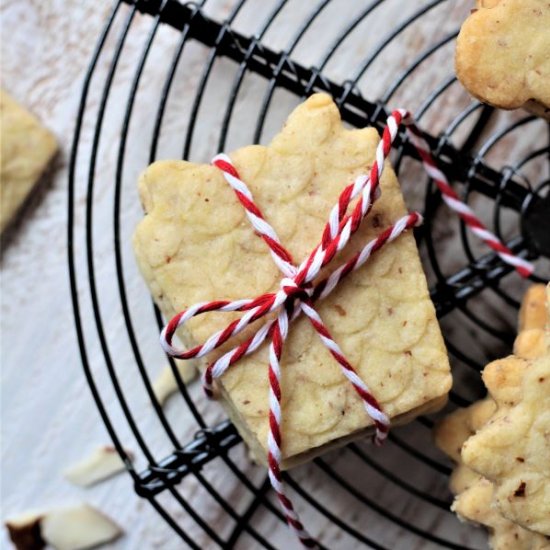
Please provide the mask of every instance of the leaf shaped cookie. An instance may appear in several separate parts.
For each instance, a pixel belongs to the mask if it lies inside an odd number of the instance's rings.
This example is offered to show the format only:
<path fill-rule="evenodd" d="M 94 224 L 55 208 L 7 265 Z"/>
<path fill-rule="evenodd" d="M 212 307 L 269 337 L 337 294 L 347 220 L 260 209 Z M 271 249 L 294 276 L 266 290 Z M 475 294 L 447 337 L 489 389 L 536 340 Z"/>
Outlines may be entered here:
<path fill-rule="evenodd" d="M 460 518 L 480 524 L 489 529 L 489 545 L 495 550 L 550 550 L 550 540 L 545 536 L 525 528 L 503 515 L 494 501 L 495 493 L 494 483 L 464 463 L 461 453 L 464 443 L 482 429 L 497 411 L 497 402 L 490 396 L 464 409 L 458 409 L 446 417 L 436 425 L 435 436 L 436 443 L 456 464 L 449 481 L 451 491 L 456 495 L 452 508 Z M 549 288 L 542 285 L 533 285 L 528 290 L 523 299 L 519 314 L 518 325 L 519 332 L 514 344 L 514 350 L 516 355 L 490 364 L 485 371 L 485 381 L 489 387 L 498 388 L 495 393 L 500 402 L 506 402 L 511 408 L 522 400 L 522 382 L 530 362 L 526 359 L 543 356 L 547 350 L 544 330 L 550 318 L 550 314 L 545 303 Z M 492 449 L 494 457 L 501 449 Z"/>
<path fill-rule="evenodd" d="M 494 500 L 505 517 L 531 530 L 550 536 L 550 353 L 539 358 L 534 359 L 524 366 L 512 361 L 493 363 L 486 368 L 483 377 L 491 396 L 496 400 L 498 410 L 488 423 L 464 443 L 461 455 L 464 463 L 495 483 Z M 515 389 L 513 398 L 505 385 L 518 376 L 522 379 Z"/>

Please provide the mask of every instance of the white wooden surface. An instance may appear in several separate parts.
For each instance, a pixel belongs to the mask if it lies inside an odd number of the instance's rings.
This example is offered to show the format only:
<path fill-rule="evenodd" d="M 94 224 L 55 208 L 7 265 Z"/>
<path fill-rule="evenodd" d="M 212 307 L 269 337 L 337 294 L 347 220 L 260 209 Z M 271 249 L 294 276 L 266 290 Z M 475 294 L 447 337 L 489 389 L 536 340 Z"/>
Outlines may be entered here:
<path fill-rule="evenodd" d="M 67 199 L 67 162 L 84 71 L 110 7 L 110 2 L 82 2 L 78 0 L 4 0 L 1 7 L 2 29 L 1 85 L 41 118 L 57 135 L 61 149 L 49 178 L 37 192 L 5 244 L 1 266 L 2 284 L 2 397 L 1 408 L 2 434 L 2 518 L 30 508 L 87 500 L 114 518 L 128 532 L 113 548 L 177 548 L 182 547 L 153 509 L 133 493 L 130 478 L 124 475 L 86 491 L 72 487 L 60 477 L 63 469 L 98 445 L 109 442 L 82 373 L 73 324 L 66 259 Z M 101 223 L 110 224 L 111 205 L 105 196 L 112 184 L 121 117 L 131 77 L 151 21 L 137 17 L 115 80 L 103 130 L 104 137 L 97 171 L 96 214 Z M 132 189 L 137 175 L 147 162 L 148 149 L 136 143 L 152 126 L 152 110 L 147 111 L 147 99 L 157 100 L 167 61 L 165 50 L 174 48 L 177 36 L 160 32 L 141 94 L 143 106 L 135 112 L 124 176 L 125 188 Z M 127 342 L 118 344 L 117 338 L 124 334 L 117 291 L 109 272 L 102 273 L 102 260 L 111 258 L 111 233 L 97 233 L 96 249 L 100 260 L 99 280 L 104 315 L 111 320 L 109 341 L 118 357 L 128 357 Z M 170 450 L 151 417 L 151 408 L 136 381 L 137 372 L 125 370 L 122 364 L 120 378 L 137 405 L 138 421 L 162 455 L 162 449 Z M 190 45 L 185 71 L 179 71 L 171 101 L 189 106 L 198 74 L 208 55 L 207 50 Z M 212 153 L 217 138 L 209 129 L 218 127 L 220 114 L 215 108 L 203 116 L 192 151 L 193 159 L 206 160 Z M 132 264 L 130 245 L 125 241 L 123 248 L 131 303 L 146 304 L 137 313 L 152 317 L 145 289 Z M 276 50 L 289 43 L 285 30 L 303 19 L 306 3 L 295 3 L 295 10 L 285 10 L 276 31 L 267 34 L 267 40 Z M 181 155 L 181 136 L 179 121 L 166 120 L 161 139 L 163 156 Z M 123 234 L 129 236 L 132 226 L 141 214 L 135 194 L 123 195 Z M 178 434 L 185 442 L 196 428 L 181 406 L 167 410 L 171 420 L 178 422 Z M 276 115 L 267 121 L 266 132 L 268 138 L 296 100 L 284 94 L 276 96 Z M 138 336 L 150 344 L 151 354 L 147 363 L 164 366 L 149 322 L 137 326 Z M 404 517 L 429 529 L 439 524 L 417 510 L 401 510 Z M 199 511 L 206 506 L 204 495 L 191 480 L 183 489 Z M 215 0 L 207 4 L 207 11 L 221 19 L 228 12 L 230 3 Z M 86 193 L 83 185 L 77 185 L 77 236 L 82 229 L 82 209 Z M 372 46 L 373 36 L 356 37 L 349 50 L 356 54 Z M 443 11 L 427 26 L 436 33 L 443 33 L 449 14 Z M 228 145 L 247 143 L 250 139 L 250 130 L 232 131 Z M 313 45 L 300 51 L 300 59 L 305 65 L 315 62 L 317 51 Z M 316 518 L 318 530 L 327 531 L 326 543 L 338 548 L 338 536 Z M 480 546 L 484 538 L 479 532 L 463 530 L 465 542 Z M 425 45 L 427 37 L 419 33 L 411 37 L 409 48 L 413 53 Z M 209 101 L 223 105 L 224 88 L 209 87 Z M 391 538 L 398 547 L 411 548 L 406 534 L 397 530 Z M 259 16 L 252 8 L 237 21 L 244 29 Z M 201 536 L 187 517 L 179 512 L 179 519 L 203 545 Z M 108 402 L 114 403 L 113 392 L 104 375 L 98 374 Z M 99 369 L 101 359 L 97 342 L 91 346 L 91 364 Z M 404 91 L 401 104 L 412 104 L 419 92 L 413 88 Z M 346 78 L 345 65 L 327 67 L 336 79 Z M 437 63 L 426 68 L 424 82 L 439 76 Z M 90 110 L 97 109 L 100 89 L 91 88 Z M 243 114 L 242 102 L 235 115 L 252 122 L 257 113 Z M 389 21 L 399 8 L 395 7 L 381 16 L 380 26 Z M 451 14 L 457 21 L 467 13 L 468 7 L 463 5 Z M 207 508 L 204 513 L 223 530 L 224 518 L 212 516 Z M 289 540 L 279 526 L 274 543 Z M 257 92 L 253 82 L 244 89 L 252 97 Z M 85 167 L 77 174 L 79 184 L 86 181 Z M 239 501 L 241 489 L 233 487 L 233 502 Z M 455 529 L 453 517 L 445 521 L 445 529 Z M 86 130 L 82 140 L 89 145 L 92 132 Z M 131 438 L 122 430 L 123 441 L 132 447 Z M 414 548 L 431 547 L 414 539 Z M 108 40 L 106 50 L 113 51 L 115 40 Z M 101 59 L 98 71 L 105 71 L 107 61 Z M 433 489 L 442 494 L 445 489 L 441 485 Z M 256 469 L 249 474 L 255 477 L 262 474 Z M 377 526 L 368 528 L 375 538 Z M 219 411 L 210 409 L 208 415 L 219 415 Z M 373 82 L 372 97 L 378 93 Z"/>
<path fill-rule="evenodd" d="M 81 2 L 77 0 L 28 1 L 6 0 L 1 6 L 2 53 L 1 70 L 2 86 L 33 111 L 57 136 L 61 149 L 51 177 L 32 201 L 6 243 L 1 266 L 2 301 L 1 350 L 2 378 L 1 423 L 2 518 L 25 510 L 85 500 L 105 511 L 128 532 L 113 548 L 178 548 L 177 542 L 167 542 L 172 532 L 158 517 L 155 511 L 134 495 L 129 477 L 124 475 L 85 491 L 74 487 L 62 479 L 60 471 L 99 445 L 109 443 L 109 439 L 100 420 L 82 372 L 73 325 L 66 257 L 67 197 L 67 162 L 84 70 L 110 7 L 110 2 Z M 2 548 L 9 547 L 2 527 Z"/>

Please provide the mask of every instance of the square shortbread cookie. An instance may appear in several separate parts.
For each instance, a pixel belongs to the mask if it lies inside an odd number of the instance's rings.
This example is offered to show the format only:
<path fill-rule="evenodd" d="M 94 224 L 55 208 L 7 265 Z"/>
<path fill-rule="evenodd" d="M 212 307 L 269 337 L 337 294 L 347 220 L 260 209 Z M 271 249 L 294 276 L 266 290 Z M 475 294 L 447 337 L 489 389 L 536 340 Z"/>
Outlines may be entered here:
<path fill-rule="evenodd" d="M 37 119 L 17 103 L 4 91 L 0 89 L 0 127 L 2 132 L 0 166 L 0 191 L 1 195 L 0 216 L 0 231 L 1 233 L 13 218 L 49 163 L 57 149 L 56 140 L 52 133 L 43 127 Z"/>
<path fill-rule="evenodd" d="M 179 161 L 159 161 L 150 166 L 140 177 L 139 190 L 146 215 L 135 231 L 134 244 L 137 261 L 157 304 L 167 318 L 201 300 L 249 298 L 277 289 L 281 276 L 264 243 L 255 235 L 240 204 L 216 167 Z M 315 306 L 344 352 L 395 424 L 407 421 L 417 415 L 443 406 L 452 381 L 447 355 L 412 233 L 404 235 L 375 255 L 364 267 L 350 275 L 330 296 Z M 317 93 L 296 109 L 269 146 L 248 146 L 229 155 L 263 212 L 298 263 L 319 240 L 331 208 L 345 185 L 371 168 L 379 138 L 375 129 L 344 130 L 337 108 L 329 96 Z M 372 422 L 363 409 L 364 405 L 306 319 L 301 318 L 292 324 L 282 357 L 283 469 L 309 459 L 331 446 L 339 445 L 373 431 Z M 219 380 L 219 387 L 226 410 L 258 461 L 265 462 L 268 427 L 267 345 L 243 359 Z M 381 179 L 382 196 L 338 260 L 338 265 L 406 212 L 398 181 L 388 163 Z M 178 335 L 187 346 L 201 342 L 239 315 L 212 313 L 192 319 Z M 227 349 L 227 344 L 208 357 L 210 362 Z M 251 332 L 245 333 L 231 342 L 232 346 Z"/>

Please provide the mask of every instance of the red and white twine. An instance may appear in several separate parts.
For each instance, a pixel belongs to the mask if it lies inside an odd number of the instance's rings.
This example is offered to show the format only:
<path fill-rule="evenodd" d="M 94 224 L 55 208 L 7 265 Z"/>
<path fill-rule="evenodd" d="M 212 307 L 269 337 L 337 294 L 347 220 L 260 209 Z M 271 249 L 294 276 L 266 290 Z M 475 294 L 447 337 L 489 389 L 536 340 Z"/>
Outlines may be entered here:
<path fill-rule="evenodd" d="M 374 440 L 379 445 L 387 437 L 390 421 L 377 400 L 346 358 L 314 307 L 314 302 L 325 297 L 350 273 L 359 268 L 379 249 L 422 221 L 420 214 L 414 212 L 399 219 L 323 280 L 313 283 L 319 273 L 347 244 L 380 195 L 379 182 L 384 169 L 384 164 L 401 124 L 405 124 L 409 138 L 415 147 L 429 176 L 435 181 L 447 205 L 461 217 L 474 234 L 496 251 L 503 261 L 510 264 L 524 277 L 534 272 L 532 264 L 516 256 L 494 235 L 481 222 L 450 186 L 444 174 L 437 167 L 427 144 L 408 111 L 400 109 L 393 112 L 388 119 L 369 175 L 360 175 L 344 189 L 331 211 L 319 243 L 298 267 L 288 250 L 284 248 L 274 229 L 266 220 L 231 161 L 226 155 L 220 154 L 213 159 L 213 165 L 221 170 L 226 181 L 235 192 L 256 232 L 266 243 L 274 261 L 283 274 L 278 291 L 261 295 L 255 298 L 238 300 L 218 300 L 198 303 L 175 315 L 161 332 L 161 345 L 169 355 L 181 359 L 203 357 L 270 312 L 277 312 L 276 318 L 265 322 L 251 337 L 224 354 L 206 368 L 202 378 L 205 391 L 210 398 L 213 394 L 213 382 L 244 356 L 253 353 L 269 336 L 269 408 L 268 467 L 269 477 L 289 524 L 305 547 L 317 547 L 317 543 L 304 528 L 292 503 L 286 494 L 280 470 L 282 441 L 281 378 L 280 360 L 291 322 L 303 313 L 308 319 L 362 400 L 366 413 L 372 420 L 376 429 Z M 242 316 L 211 336 L 207 341 L 188 350 L 176 348 L 172 343 L 175 332 L 191 318 L 210 311 L 244 311 Z M 348 210 L 353 200 L 357 200 L 349 215 Z"/>

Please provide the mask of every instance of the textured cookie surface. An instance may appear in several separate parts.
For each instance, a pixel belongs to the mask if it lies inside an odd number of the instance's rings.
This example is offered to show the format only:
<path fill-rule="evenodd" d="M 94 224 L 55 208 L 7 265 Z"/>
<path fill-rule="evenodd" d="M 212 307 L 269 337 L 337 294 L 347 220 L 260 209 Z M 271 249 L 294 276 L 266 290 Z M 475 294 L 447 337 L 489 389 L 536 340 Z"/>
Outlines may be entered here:
<path fill-rule="evenodd" d="M 0 126 L 2 130 L 0 166 L 0 233 L 6 227 L 30 192 L 54 154 L 57 148 L 56 141 L 53 135 L 39 123 L 37 119 L 18 104 L 4 91 L 0 89 Z"/>
<path fill-rule="evenodd" d="M 486 425 L 464 443 L 461 454 L 464 463 L 495 483 L 494 500 L 505 517 L 529 529 L 550 536 L 550 353 L 537 359 L 533 359 L 525 366 L 511 362 L 499 365 L 492 364 L 487 367 L 482 378 L 498 407 L 497 411 Z"/>
<path fill-rule="evenodd" d="M 134 246 L 138 263 L 157 303 L 167 317 L 201 300 L 249 298 L 276 289 L 281 276 L 263 242 L 254 233 L 238 201 L 217 168 L 180 161 L 165 161 L 152 164 L 140 178 L 139 189 L 146 215 L 134 234 Z M 366 265 L 343 282 L 327 299 L 318 303 L 318 311 L 347 356 L 393 420 L 418 411 L 443 404 L 451 382 L 449 364 L 412 234 L 406 234 L 374 256 Z M 296 260 L 300 262 L 320 238 L 329 213 L 344 185 L 370 168 L 379 139 L 375 129 L 345 130 L 336 107 L 328 95 L 316 94 L 296 109 L 268 147 L 250 145 L 229 155 L 262 210 Z M 282 359 L 283 454 L 286 466 L 302 459 L 298 455 L 357 434 L 372 426 L 361 402 L 308 322 L 301 317 L 292 325 Z M 259 461 L 264 459 L 268 428 L 267 346 L 241 361 L 221 378 L 220 390 L 229 414 Z M 338 260 L 338 264 L 406 212 L 396 177 L 388 164 L 381 179 L 382 196 Z M 218 313 L 194 318 L 181 338 L 187 343 L 200 343 L 235 317 Z"/>
<path fill-rule="evenodd" d="M 435 436 L 436 443 L 456 464 L 451 476 L 449 484 L 451 490 L 456 496 L 451 509 L 463 520 L 474 522 L 488 528 L 490 547 L 494 550 L 550 550 L 550 541 L 545 536 L 531 531 L 504 517 L 497 507 L 493 506 L 493 497 L 494 487 L 493 483 L 463 463 L 460 455 L 463 443 L 486 423 L 496 411 L 497 406 L 493 398 L 486 398 L 464 409 L 458 409 L 442 420 L 436 427 Z M 520 363 L 525 366 L 527 362 Z"/>
<path fill-rule="evenodd" d="M 478 9 L 471 14 L 462 26 L 457 42 L 455 61 L 457 76 L 468 91 L 482 101 L 506 109 L 513 109 L 525 105 L 534 106 L 537 113 L 546 117 L 550 116 L 550 13 L 550 3 L 546 0 L 486 0 L 477 2 Z"/>
<path fill-rule="evenodd" d="M 490 531 L 490 545 L 493 550 L 550 550 L 550 541 L 547 537 L 524 528 L 502 516 L 492 504 L 494 486 L 489 480 L 480 477 L 461 492 L 454 501 L 452 508 L 460 517 L 486 526 Z"/>
<path fill-rule="evenodd" d="M 449 486 L 452 493 L 458 495 L 483 477 L 464 465 L 460 455 L 463 443 L 485 423 L 495 411 L 496 405 L 492 399 L 483 399 L 466 408 L 459 408 L 436 424 L 434 432 L 436 445 L 454 461 L 456 465 L 450 477 Z M 470 519 L 466 514 L 461 516 Z"/>
<path fill-rule="evenodd" d="M 460 518 L 480 524 L 488 528 L 490 535 L 489 540 L 491 548 L 498 550 L 550 550 L 550 540 L 545 536 L 525 528 L 504 516 L 496 502 L 493 482 L 465 464 L 461 455 L 462 447 L 465 441 L 484 427 L 497 411 L 497 402 L 490 396 L 464 409 L 458 409 L 442 420 L 436 427 L 435 436 L 436 443 L 456 464 L 450 479 L 450 489 L 456 496 L 452 508 Z M 544 329 L 550 317 L 545 301 L 549 288 L 542 285 L 532 285 L 525 294 L 520 310 L 518 324 L 519 333 L 514 344 L 514 356 L 490 364 L 485 371 L 485 381 L 489 386 L 498 387 L 499 400 L 506 402 L 509 407 L 513 407 L 522 401 L 522 382 L 527 369 L 531 363 L 528 359 L 545 355 L 547 341 L 544 337 Z M 493 456 L 500 452 L 498 448 L 492 450 Z"/>
<path fill-rule="evenodd" d="M 519 318 L 519 333 L 514 343 L 514 354 L 523 357 L 532 358 L 540 356 L 544 354 L 545 350 L 550 348 L 550 313 L 547 308 L 550 307 L 550 284 L 546 287 L 541 284 L 537 284 L 530 287 L 525 296 L 520 309 Z"/>

